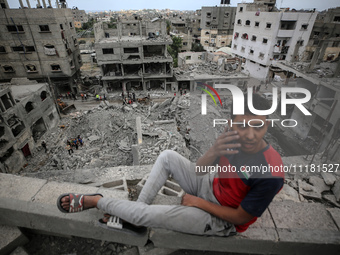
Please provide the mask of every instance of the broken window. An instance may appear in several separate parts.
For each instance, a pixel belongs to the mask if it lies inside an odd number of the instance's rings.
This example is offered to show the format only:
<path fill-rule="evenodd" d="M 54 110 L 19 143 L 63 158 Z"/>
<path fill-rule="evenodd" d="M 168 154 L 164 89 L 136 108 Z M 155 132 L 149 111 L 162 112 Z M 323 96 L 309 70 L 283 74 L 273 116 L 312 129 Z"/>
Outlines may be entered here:
<path fill-rule="evenodd" d="M 24 52 L 24 47 L 22 46 L 15 46 L 11 48 L 13 49 L 12 50 L 15 52 Z"/>
<path fill-rule="evenodd" d="M 256 41 L 257 38 L 254 34 L 251 39 L 251 41 Z"/>
<path fill-rule="evenodd" d="M 263 43 L 266 44 L 267 44 L 268 40 L 267 38 L 263 38 Z"/>
<path fill-rule="evenodd" d="M 301 30 L 307 30 L 308 26 L 308 24 L 302 24 L 301 26 Z"/>
<path fill-rule="evenodd" d="M 71 29 L 73 26 L 72 22 L 69 22 L 70 26 Z"/>
<path fill-rule="evenodd" d="M 52 72 L 61 72 L 61 69 L 59 64 L 52 64 L 51 66 Z"/>
<path fill-rule="evenodd" d="M 187 46 L 189 44 L 187 42 L 183 42 L 183 46 Z"/>
<path fill-rule="evenodd" d="M 271 27 L 271 23 L 267 23 L 266 26 L 267 29 L 270 29 Z"/>
<path fill-rule="evenodd" d="M 296 21 L 281 21 L 280 29 L 283 30 L 294 30 L 296 25 Z"/>
<path fill-rule="evenodd" d="M 297 45 L 302 46 L 303 46 L 304 40 L 298 40 L 297 43 Z"/>
<path fill-rule="evenodd" d="M 244 39 L 247 39 L 248 41 L 248 35 L 249 34 L 245 33 L 241 35 L 243 36 L 240 38 Z"/>
<path fill-rule="evenodd" d="M 31 112 L 34 108 L 34 107 L 33 103 L 29 101 L 29 102 L 26 103 L 25 108 L 25 109 L 27 113 Z"/>
<path fill-rule="evenodd" d="M 134 47 L 136 48 L 124 48 L 124 53 L 139 53 L 139 51 L 138 47 Z"/>
<path fill-rule="evenodd" d="M 35 52 L 35 50 L 34 46 L 14 46 L 13 48 L 12 46 L 12 50 L 15 52 Z"/>
<path fill-rule="evenodd" d="M 237 45 L 235 43 L 233 47 L 236 51 L 237 49 Z"/>
<path fill-rule="evenodd" d="M 31 64 L 27 64 L 29 65 L 26 65 L 26 69 L 28 73 L 33 72 L 37 72 L 36 66 Z"/>
<path fill-rule="evenodd" d="M 255 22 L 255 27 L 259 27 L 260 22 Z"/>
<path fill-rule="evenodd" d="M 54 118 L 54 116 L 52 112 L 49 116 L 49 119 L 52 121 Z"/>
<path fill-rule="evenodd" d="M 19 135 L 25 128 L 24 123 L 14 114 L 10 116 L 10 117 L 7 121 L 8 124 L 11 129 L 12 132 L 15 137 Z"/>
<path fill-rule="evenodd" d="M 239 12 L 242 12 L 243 11 L 243 7 L 240 7 Z"/>
<path fill-rule="evenodd" d="M 47 98 L 48 94 L 46 91 L 42 91 L 40 95 L 42 101 L 43 101 Z"/>
<path fill-rule="evenodd" d="M 123 65 L 124 70 L 124 74 L 127 76 L 138 76 L 142 75 L 142 66 L 138 64 L 134 64 L 132 65 Z"/>
<path fill-rule="evenodd" d="M 113 48 L 103 48 L 102 50 L 103 54 L 114 54 L 114 52 Z"/>
<path fill-rule="evenodd" d="M 249 53 L 252 54 L 254 54 L 254 50 L 251 49 Z"/>
<path fill-rule="evenodd" d="M 250 25 L 250 20 L 246 20 L 245 25 L 248 26 Z"/>
<path fill-rule="evenodd" d="M 207 30 L 205 33 L 205 35 L 209 35 L 210 34 Z"/>
<path fill-rule="evenodd" d="M 50 32 L 49 26 L 47 25 L 39 25 L 40 31 L 41 32 Z"/>
<path fill-rule="evenodd" d="M 63 24 L 60 24 L 60 29 L 63 30 Z"/>
<path fill-rule="evenodd" d="M 13 147 L 9 148 L 5 153 L 6 154 L 3 154 L 0 158 L 0 162 L 4 162 L 12 155 L 14 151 Z"/>
<path fill-rule="evenodd" d="M 206 26 L 209 27 L 210 26 L 210 22 L 206 22 Z"/>
<path fill-rule="evenodd" d="M 0 53 L 6 53 L 6 50 L 4 46 L 0 46 Z"/>
<path fill-rule="evenodd" d="M 152 57 L 156 56 L 160 57 L 164 56 L 165 47 L 160 45 L 146 45 L 148 46 L 143 46 L 143 51 L 145 59 L 147 57 Z"/>
<path fill-rule="evenodd" d="M 191 60 L 191 56 L 186 56 L 186 60 Z"/>
<path fill-rule="evenodd" d="M 12 25 L 7 25 L 7 28 L 8 32 L 18 32 L 16 31 L 21 32 L 25 31 L 24 30 L 22 25 L 16 25 L 18 26 Z"/>
<path fill-rule="evenodd" d="M 229 16 L 229 12 L 227 12 L 224 14 L 226 18 L 227 17 Z"/>
<path fill-rule="evenodd" d="M 48 45 L 44 45 L 44 53 L 49 56 L 56 55 L 56 53 L 57 53 L 54 45 L 46 44 Z"/>
<path fill-rule="evenodd" d="M 8 73 L 15 72 L 13 67 L 8 65 L 4 65 L 6 66 L 3 66 L 4 72 Z"/>
<path fill-rule="evenodd" d="M 241 47 L 241 52 L 245 52 L 245 47 Z"/>
<path fill-rule="evenodd" d="M 211 17 L 211 13 L 209 12 L 207 12 L 207 18 L 210 18 Z"/>
<path fill-rule="evenodd" d="M 241 19 L 238 19 L 237 22 L 237 24 L 241 25 L 242 23 Z"/>
<path fill-rule="evenodd" d="M 43 118 L 40 118 L 39 120 L 35 122 L 31 128 L 34 141 L 37 142 L 43 135 L 46 131 L 47 130 L 44 122 Z"/>
<path fill-rule="evenodd" d="M 340 16 L 334 16 L 334 17 L 333 21 L 336 22 L 340 22 Z"/>
<path fill-rule="evenodd" d="M 264 58 L 264 53 L 259 53 L 259 58 L 262 59 Z"/>
<path fill-rule="evenodd" d="M 1 100 L 6 110 L 10 108 L 15 105 L 15 103 L 11 94 L 12 93 L 8 93 L 4 94 L 2 97 L 1 95 Z"/>

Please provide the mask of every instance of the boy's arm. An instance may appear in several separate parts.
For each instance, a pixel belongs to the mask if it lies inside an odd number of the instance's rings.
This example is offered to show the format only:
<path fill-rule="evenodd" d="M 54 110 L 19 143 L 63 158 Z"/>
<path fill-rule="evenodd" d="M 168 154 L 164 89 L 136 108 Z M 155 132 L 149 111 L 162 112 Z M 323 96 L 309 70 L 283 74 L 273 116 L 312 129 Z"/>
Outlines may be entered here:
<path fill-rule="evenodd" d="M 248 222 L 252 219 L 254 218 L 254 216 L 248 213 L 239 205 L 236 209 L 234 208 L 218 205 L 198 197 L 187 194 L 186 193 L 183 197 L 182 201 L 182 205 L 196 207 L 201 209 L 223 220 L 231 223 L 236 225 L 240 225 L 244 224 Z"/>
<path fill-rule="evenodd" d="M 222 156 L 236 154 L 238 153 L 238 150 L 231 150 L 240 147 L 241 145 L 237 143 L 231 143 L 239 138 L 236 131 L 232 131 L 226 132 L 226 129 L 217 139 L 212 147 L 201 157 L 197 160 L 196 165 L 197 166 L 210 166 L 214 163 L 217 158 Z"/>

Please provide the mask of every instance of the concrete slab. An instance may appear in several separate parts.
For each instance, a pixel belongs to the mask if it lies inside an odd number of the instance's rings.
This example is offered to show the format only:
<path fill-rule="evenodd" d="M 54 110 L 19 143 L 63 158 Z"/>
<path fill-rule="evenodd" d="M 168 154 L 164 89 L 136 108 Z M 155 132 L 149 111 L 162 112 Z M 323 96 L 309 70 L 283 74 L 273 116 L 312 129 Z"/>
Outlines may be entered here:
<path fill-rule="evenodd" d="M 207 236 L 201 236 L 191 235 L 163 229 L 152 229 L 150 232 L 150 240 L 154 243 L 155 247 L 159 247 L 172 249 L 175 247 L 179 249 L 204 250 L 209 251 L 236 252 L 240 253 L 267 254 L 272 253 L 275 244 L 278 240 L 278 236 L 275 229 L 248 229 L 246 232 L 229 237 Z"/>
<path fill-rule="evenodd" d="M 332 189 L 332 191 L 336 198 L 337 202 L 340 202 L 340 179 L 336 181 Z"/>
<path fill-rule="evenodd" d="M 293 229 L 277 229 L 280 240 L 276 245 L 274 254 L 297 254 L 301 255 L 320 254 L 340 254 L 340 235 L 338 231 L 322 230 L 315 230 Z"/>
<path fill-rule="evenodd" d="M 268 210 L 268 208 L 262 215 L 262 216 L 258 218 L 256 222 L 252 224 L 249 228 L 275 228 L 275 226 L 272 218 Z"/>
<path fill-rule="evenodd" d="M 31 178 L 23 178 L 15 175 L 7 174 L 0 173 L 0 194 L 4 195 L 9 199 L 13 198 L 14 199 L 25 201 L 30 201 L 36 194 L 47 182 L 46 180 Z"/>
<path fill-rule="evenodd" d="M 275 201 L 270 204 L 269 209 L 274 221 L 277 228 L 288 229 L 294 229 L 315 230 L 315 229 L 322 230 L 326 230 L 334 231 L 338 230 L 329 214 L 325 208 L 322 204 L 314 203 L 298 203 L 291 201 L 275 202 Z"/>
<path fill-rule="evenodd" d="M 329 211 L 331 215 L 339 230 L 340 230 L 340 209 L 336 208 L 328 208 L 327 210 Z"/>
<path fill-rule="evenodd" d="M 17 247 L 25 244 L 29 242 L 28 238 L 24 235 L 21 232 L 17 227 L 8 226 L 4 225 L 0 225 L 0 254 L 8 254 L 15 250 Z"/>

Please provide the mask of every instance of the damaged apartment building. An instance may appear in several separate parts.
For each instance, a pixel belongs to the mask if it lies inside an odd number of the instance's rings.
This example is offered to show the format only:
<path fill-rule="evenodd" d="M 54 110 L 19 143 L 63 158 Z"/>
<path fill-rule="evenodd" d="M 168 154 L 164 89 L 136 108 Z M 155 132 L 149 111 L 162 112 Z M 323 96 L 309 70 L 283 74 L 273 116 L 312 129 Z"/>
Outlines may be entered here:
<path fill-rule="evenodd" d="M 128 91 L 132 89 L 145 91 L 157 89 L 166 89 L 171 90 L 172 83 L 171 79 L 173 76 L 172 65 L 173 59 L 167 51 L 167 46 L 172 44 L 172 39 L 166 34 L 166 24 L 164 20 L 156 18 L 150 21 L 132 20 L 134 21 L 120 21 L 109 27 L 108 23 L 99 22 L 94 25 L 95 37 L 95 46 L 98 64 L 101 68 L 103 85 L 113 90 L 119 90 Z"/>
<path fill-rule="evenodd" d="M 70 91 L 77 92 L 77 87 L 76 80 L 80 74 L 80 68 L 82 64 L 73 19 L 73 14 L 71 9 L 67 8 L 66 0 L 58 0 L 52 4 L 56 4 L 57 8 L 52 8 L 51 0 L 39 0 L 36 7 L 32 5 L 29 0 L 25 1 L 19 0 L 20 8 L 16 9 L 9 8 L 7 0 L 0 0 L 1 4 L 0 13 L 0 81 L 7 82 L 13 78 L 26 77 L 31 80 L 37 80 L 45 83 L 49 78 L 55 86 L 58 93 Z"/>
<path fill-rule="evenodd" d="M 244 3 L 238 4 L 237 9 L 234 27 L 234 37 L 232 43 L 232 49 L 234 54 L 245 60 L 244 69 L 258 79 L 265 80 L 269 75 L 269 67 L 278 62 L 297 62 L 305 59 L 305 51 L 317 14 L 314 10 L 299 11 L 286 9 L 278 10 L 275 6 L 277 0 L 254 0 L 254 3 Z"/>
<path fill-rule="evenodd" d="M 25 78 L 13 79 L 11 83 L 0 84 L 0 172 L 6 172 L 15 173 L 19 172 L 26 163 L 26 157 L 30 156 L 40 144 L 39 140 L 46 131 L 56 126 L 59 120 L 59 118 L 48 84 L 44 83 L 38 83 L 35 81 L 31 81 Z"/>

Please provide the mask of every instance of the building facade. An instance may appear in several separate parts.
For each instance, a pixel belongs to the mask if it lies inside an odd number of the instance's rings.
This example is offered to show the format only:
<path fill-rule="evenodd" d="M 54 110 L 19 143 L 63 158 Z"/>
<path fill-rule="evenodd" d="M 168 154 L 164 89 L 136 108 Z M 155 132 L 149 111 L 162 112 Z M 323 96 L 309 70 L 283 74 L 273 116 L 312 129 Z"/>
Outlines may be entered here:
<path fill-rule="evenodd" d="M 301 61 L 304 57 L 305 51 L 313 26 L 317 13 L 312 11 L 306 11 L 302 12 L 283 10 L 278 10 L 274 8 L 275 1 L 256 1 L 253 3 L 238 4 L 236 17 L 234 27 L 234 34 L 232 44 L 233 53 L 245 60 L 244 69 L 257 79 L 265 80 L 268 75 L 269 67 L 273 61 L 281 61 L 288 62 Z"/>
<path fill-rule="evenodd" d="M 217 6 L 213 7 L 202 7 L 201 12 L 201 43 L 206 50 L 213 50 L 218 48 L 227 46 L 231 44 L 234 27 L 234 24 L 236 12 L 236 7 L 222 6 Z"/>
<path fill-rule="evenodd" d="M 40 139 L 46 131 L 56 126 L 59 122 L 59 118 L 48 84 L 44 83 L 39 83 L 25 79 L 13 79 L 12 82 L 19 81 L 20 85 L 16 84 L 8 84 L 0 86 L 0 116 L 1 120 L 0 127 L 0 172 L 18 173 L 26 163 L 26 158 L 32 154 L 41 143 Z"/>
<path fill-rule="evenodd" d="M 9 81 L 13 78 L 22 77 L 26 77 L 33 80 L 45 81 L 49 78 L 56 86 L 58 93 L 64 92 L 72 90 L 77 92 L 75 81 L 80 73 L 80 68 L 82 64 L 74 24 L 72 10 L 67 8 L 63 8 L 65 1 L 61 1 L 60 8 L 31 8 L 23 5 L 21 0 L 21 9 L 12 9 L 4 8 L 0 9 L 0 52 L 1 56 L 0 61 L 0 81 Z"/>
<path fill-rule="evenodd" d="M 97 57 L 97 63 L 101 68 L 103 85 L 114 90 L 120 90 L 127 91 L 132 89 L 136 90 L 165 89 L 167 80 L 173 76 L 172 65 L 173 59 L 167 51 L 167 46 L 173 42 L 166 32 L 166 22 L 160 18 L 152 21 L 143 21 L 137 20 L 131 21 L 117 22 L 115 28 L 108 28 L 108 24 L 100 22 L 94 25 L 95 37 L 95 46 Z"/>

